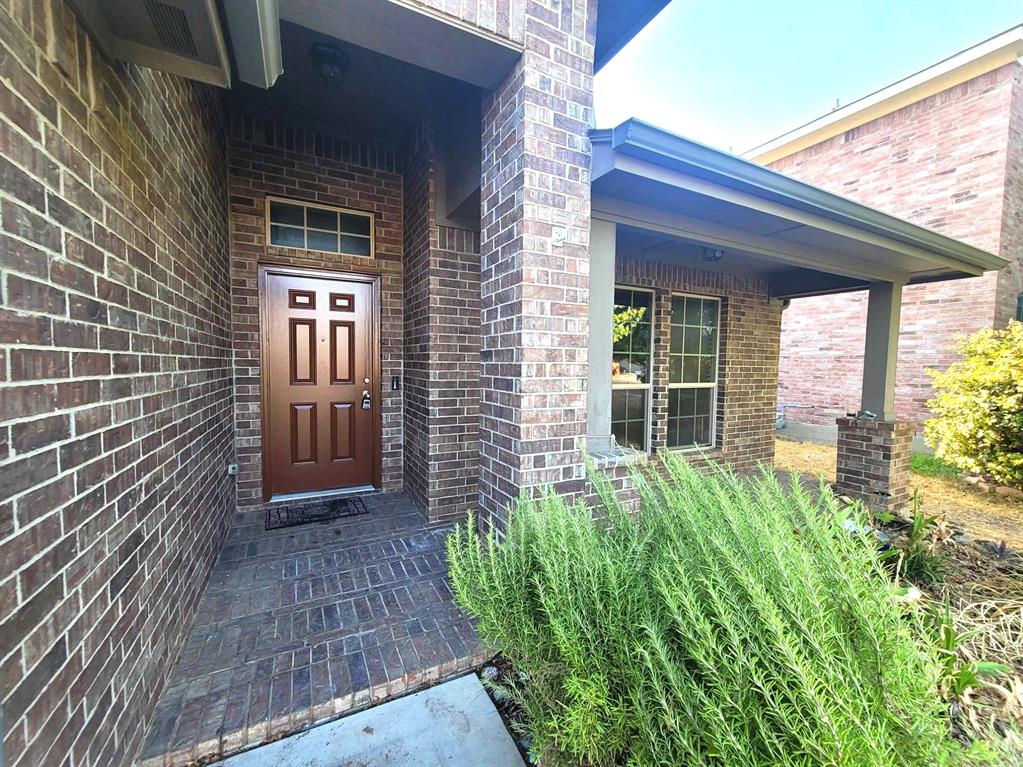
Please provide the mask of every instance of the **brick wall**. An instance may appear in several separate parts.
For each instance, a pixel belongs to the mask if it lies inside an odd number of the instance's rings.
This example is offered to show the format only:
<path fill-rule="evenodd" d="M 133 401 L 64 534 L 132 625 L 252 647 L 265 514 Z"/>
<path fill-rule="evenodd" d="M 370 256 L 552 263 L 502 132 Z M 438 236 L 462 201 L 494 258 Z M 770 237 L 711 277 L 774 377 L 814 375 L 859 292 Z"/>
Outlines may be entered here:
<path fill-rule="evenodd" d="M 502 525 L 508 503 L 524 488 L 552 485 L 567 493 L 583 489 L 582 450 L 586 424 L 585 395 L 587 376 L 590 201 L 590 147 L 587 133 L 592 117 L 592 77 L 596 0 L 565 0 L 561 2 L 530 2 L 524 7 L 525 51 L 502 85 L 488 97 L 483 107 L 481 217 L 482 364 L 480 506 L 483 524 Z"/>
<path fill-rule="evenodd" d="M 429 433 L 428 424 L 430 408 L 430 284 L 429 275 L 431 251 L 436 245 L 435 208 L 435 172 L 432 145 L 432 126 L 426 121 L 416 141 L 406 166 L 404 186 L 404 269 L 403 276 L 405 288 L 404 315 L 404 412 L 405 464 L 404 481 L 405 491 L 424 510 L 429 504 Z"/>
<path fill-rule="evenodd" d="M 0 8 L 0 401 L 0 693 L 4 765 L 127 765 L 141 743 L 144 728 L 185 633 L 234 509 L 234 486 L 224 470 L 233 453 L 226 180 L 219 91 L 148 70 L 106 63 L 60 2 L 1 1 Z"/>
<path fill-rule="evenodd" d="M 459 518 L 478 503 L 480 339 L 479 234 L 436 224 L 435 150 L 431 123 L 428 119 L 405 170 L 405 402 L 406 490 L 433 520 Z"/>
<path fill-rule="evenodd" d="M 1010 214 L 1021 206 L 1019 193 L 1003 204 L 1007 166 L 1020 168 L 1018 128 L 1012 158 L 1008 154 L 1010 104 L 1019 113 L 1019 64 L 1010 64 L 772 163 L 772 168 L 1019 262 L 1023 257 L 1018 234 L 1007 232 L 1020 216 Z M 866 310 L 865 293 L 794 300 L 784 314 L 781 357 L 780 402 L 814 407 L 789 411 L 791 420 L 832 424 L 837 416 L 859 409 Z M 928 416 L 925 404 L 931 393 L 927 368 L 944 368 L 956 358 L 950 347 L 956 336 L 1001 321 L 1009 292 L 1008 281 L 996 303 L 997 276 L 993 273 L 980 278 L 908 287 L 904 293 L 897 386 L 897 417 L 919 423 Z"/>
<path fill-rule="evenodd" d="M 1023 63 L 1015 68 L 1009 123 L 1008 156 L 1003 200 L 1001 254 L 1010 259 L 1011 265 L 999 272 L 995 313 L 995 324 L 1000 327 L 1016 316 L 1018 296 L 1023 295 Z"/>
<path fill-rule="evenodd" d="M 258 265 L 265 263 L 381 275 L 381 391 L 377 393 L 382 410 L 382 485 L 385 490 L 401 490 L 403 442 L 402 392 L 390 390 L 390 377 L 402 375 L 403 339 L 403 285 L 402 276 L 403 222 L 403 180 L 398 159 L 391 153 L 289 125 L 237 114 L 231 116 L 228 140 L 228 165 L 230 196 L 233 345 L 235 357 L 235 397 L 239 506 L 262 503 L 262 464 Z M 265 198 L 267 194 L 374 212 L 375 216 L 375 258 L 361 258 L 266 245 L 265 238 Z"/>

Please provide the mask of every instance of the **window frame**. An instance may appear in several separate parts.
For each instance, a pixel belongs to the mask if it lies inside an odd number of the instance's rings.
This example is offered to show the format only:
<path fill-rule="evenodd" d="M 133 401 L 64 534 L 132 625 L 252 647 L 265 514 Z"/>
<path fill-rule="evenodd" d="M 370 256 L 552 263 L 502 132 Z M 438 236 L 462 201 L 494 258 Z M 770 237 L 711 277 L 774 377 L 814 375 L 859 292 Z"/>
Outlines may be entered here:
<path fill-rule="evenodd" d="M 675 297 L 694 298 L 713 301 L 717 304 L 716 323 L 716 335 L 714 353 L 714 381 L 710 383 L 701 382 L 689 383 L 674 383 L 670 382 L 671 352 L 671 335 L 675 326 L 671 321 L 670 312 L 668 320 L 668 352 L 666 362 L 666 392 L 667 396 L 665 422 L 665 449 L 682 452 L 693 453 L 717 448 L 717 434 L 718 418 L 717 411 L 720 380 L 720 348 L 723 329 L 721 322 L 723 297 L 676 291 L 671 291 L 669 295 L 669 307 Z M 670 393 L 677 389 L 711 389 L 710 436 L 708 445 L 676 446 L 668 445 L 667 428 L 670 418 Z"/>
<path fill-rule="evenodd" d="M 616 282 L 613 287 L 614 292 L 620 289 L 644 293 L 650 295 L 650 344 L 648 356 L 648 383 L 615 383 L 609 369 L 608 373 L 611 385 L 611 400 L 609 416 L 613 416 L 613 400 L 615 391 L 643 390 L 647 391 L 644 418 L 644 448 L 641 452 L 651 455 L 653 436 L 652 429 L 653 397 L 655 385 L 655 370 L 656 358 L 654 341 L 656 329 L 655 319 L 656 315 L 657 292 L 653 287 L 639 286 Z M 612 300 L 612 315 L 610 319 L 613 326 L 613 314 L 616 303 Z M 625 445 L 618 445 L 622 448 L 635 450 Z M 612 343 L 612 363 L 614 358 L 614 352 Z M 608 418 L 613 425 L 613 417 Z"/>
<path fill-rule="evenodd" d="M 266 247 L 322 253 L 340 257 L 371 260 L 375 260 L 375 230 L 376 214 L 371 211 L 361 210 L 314 202 L 298 198 L 292 198 L 269 194 L 265 196 L 264 211 L 264 233 Z M 339 214 L 338 231 L 332 233 L 338 234 L 338 251 L 308 247 L 308 231 L 330 233 L 328 230 L 308 226 L 308 215 L 304 213 L 304 224 L 300 227 L 293 224 L 277 224 L 304 231 L 305 247 L 278 244 L 271 242 L 271 206 L 274 202 L 299 207 L 305 209 L 312 208 L 330 211 Z M 340 228 L 340 214 L 355 215 L 369 220 L 369 236 L 342 232 Z M 369 255 L 358 255 L 342 252 L 340 237 L 344 234 L 362 239 L 369 239 Z"/>

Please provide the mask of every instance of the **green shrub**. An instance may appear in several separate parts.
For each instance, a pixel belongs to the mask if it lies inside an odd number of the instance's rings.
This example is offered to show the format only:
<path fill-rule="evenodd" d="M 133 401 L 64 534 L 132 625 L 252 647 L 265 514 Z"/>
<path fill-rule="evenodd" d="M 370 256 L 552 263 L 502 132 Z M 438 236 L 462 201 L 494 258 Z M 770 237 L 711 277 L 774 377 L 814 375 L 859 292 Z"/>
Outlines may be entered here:
<path fill-rule="evenodd" d="M 984 329 L 964 339 L 957 346 L 963 357 L 944 372 L 932 372 L 936 395 L 927 403 L 936 416 L 925 424 L 925 434 L 935 448 L 937 456 L 966 471 L 989 474 L 1000 482 L 1023 487 L 1023 323 L 1013 321 L 1005 331 Z"/>
<path fill-rule="evenodd" d="M 824 484 L 818 497 L 795 482 L 784 490 L 769 471 L 751 482 L 721 470 L 704 478 L 678 456 L 663 458 L 670 481 L 649 473 L 637 478 L 644 512 L 631 519 L 620 508 L 605 479 L 595 476 L 610 522 L 598 527 L 582 504 L 570 505 L 552 493 L 518 503 L 503 540 L 477 535 L 472 520 L 448 539 L 450 571 L 457 600 L 476 620 L 481 638 L 506 656 L 528 681 L 517 694 L 526 715 L 534 753 L 548 765 L 628 765 L 920 767 L 961 763 L 964 751 L 947 736 L 949 724 L 936 691 L 941 668 L 919 612 L 896 603 L 897 590 L 882 568 L 871 535 L 846 531 L 847 515 Z"/>
<path fill-rule="evenodd" d="M 936 477 L 947 479 L 957 479 L 962 472 L 959 468 L 936 456 L 925 453 L 912 453 L 910 461 L 910 468 L 913 473 L 921 476 Z"/>

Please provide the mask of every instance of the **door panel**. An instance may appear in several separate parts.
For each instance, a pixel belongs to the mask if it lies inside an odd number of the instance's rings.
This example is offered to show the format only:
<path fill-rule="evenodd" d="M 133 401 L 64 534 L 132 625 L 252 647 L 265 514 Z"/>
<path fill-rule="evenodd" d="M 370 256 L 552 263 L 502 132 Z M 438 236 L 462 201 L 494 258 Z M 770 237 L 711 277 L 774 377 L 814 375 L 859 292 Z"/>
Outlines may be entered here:
<path fill-rule="evenodd" d="M 374 283 L 266 268 L 263 285 L 264 381 L 265 495 L 322 490 L 372 484 L 376 467 L 378 390 L 375 333 Z"/>

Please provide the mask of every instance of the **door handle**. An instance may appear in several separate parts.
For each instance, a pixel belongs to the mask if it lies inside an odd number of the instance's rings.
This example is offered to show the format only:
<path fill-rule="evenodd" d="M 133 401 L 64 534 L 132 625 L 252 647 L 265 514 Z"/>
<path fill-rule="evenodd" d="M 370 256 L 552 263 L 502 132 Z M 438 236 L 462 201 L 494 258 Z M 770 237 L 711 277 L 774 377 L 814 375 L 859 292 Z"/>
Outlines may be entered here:
<path fill-rule="evenodd" d="M 370 394 L 368 390 L 364 390 L 362 395 L 362 399 L 361 406 L 363 410 L 369 410 L 372 408 L 372 404 Z"/>

